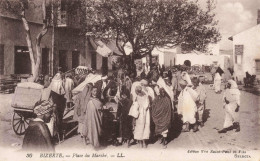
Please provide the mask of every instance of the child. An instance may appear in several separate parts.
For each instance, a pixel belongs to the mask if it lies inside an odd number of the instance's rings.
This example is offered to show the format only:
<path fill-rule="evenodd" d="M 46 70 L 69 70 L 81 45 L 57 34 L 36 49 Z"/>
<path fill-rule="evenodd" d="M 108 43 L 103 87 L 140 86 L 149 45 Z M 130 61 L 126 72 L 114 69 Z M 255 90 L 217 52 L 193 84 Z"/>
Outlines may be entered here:
<path fill-rule="evenodd" d="M 198 124 L 202 127 L 204 126 L 203 117 L 203 115 L 205 108 L 206 91 L 206 90 L 204 86 L 203 86 L 198 78 L 194 78 L 193 81 L 194 89 L 198 94 L 198 98 L 196 102 L 196 103 L 198 110 L 197 108 L 197 113 L 198 119 L 197 117 Z M 197 128 L 196 129 L 197 131 Z"/>
<path fill-rule="evenodd" d="M 224 102 L 225 116 L 224 128 L 221 130 L 217 132 L 220 133 L 225 133 L 230 130 L 236 129 L 236 133 L 240 131 L 240 127 L 238 119 L 238 114 L 240 106 L 240 92 L 236 83 L 234 80 L 230 79 L 231 80 L 228 80 L 227 88 L 224 94 L 223 101 Z"/>

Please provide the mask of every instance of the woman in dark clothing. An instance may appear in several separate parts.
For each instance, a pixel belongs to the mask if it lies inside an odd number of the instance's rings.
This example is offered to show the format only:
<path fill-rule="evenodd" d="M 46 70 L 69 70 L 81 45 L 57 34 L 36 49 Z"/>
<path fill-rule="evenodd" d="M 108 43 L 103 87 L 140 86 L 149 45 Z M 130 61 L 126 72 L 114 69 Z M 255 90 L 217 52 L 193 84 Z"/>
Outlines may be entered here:
<path fill-rule="evenodd" d="M 130 142 L 133 137 L 132 126 L 133 119 L 132 116 L 127 115 L 129 114 L 130 107 L 131 109 L 132 101 L 128 98 L 130 97 L 130 93 L 126 87 L 124 86 L 122 87 L 121 98 L 123 98 L 119 101 L 117 114 L 117 118 L 119 118 L 120 122 L 120 132 L 122 139 L 123 144 L 125 142 L 129 143 L 128 144 L 128 147 L 130 147 Z"/>
<path fill-rule="evenodd" d="M 25 135 L 23 141 L 22 150 L 29 152 L 35 151 L 42 152 L 54 152 L 54 145 L 51 140 L 51 135 L 48 126 L 46 125 L 50 120 L 53 109 L 52 108 L 52 104 L 48 101 L 44 101 L 39 103 L 39 105 L 34 108 L 34 113 L 38 116 L 35 119 L 30 121 L 29 124 L 28 128 L 26 130 Z"/>

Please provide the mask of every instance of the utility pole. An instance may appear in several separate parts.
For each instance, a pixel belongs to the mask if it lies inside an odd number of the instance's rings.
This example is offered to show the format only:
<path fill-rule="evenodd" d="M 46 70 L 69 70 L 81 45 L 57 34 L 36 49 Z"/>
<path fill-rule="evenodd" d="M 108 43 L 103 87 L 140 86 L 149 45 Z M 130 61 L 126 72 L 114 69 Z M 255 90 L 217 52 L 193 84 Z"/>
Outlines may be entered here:
<path fill-rule="evenodd" d="M 52 5 L 51 3 L 52 7 L 52 47 L 51 54 L 51 58 L 50 65 L 51 63 L 50 67 L 51 75 L 54 76 L 54 61 L 55 47 L 55 29 L 54 14 L 54 0 L 51 1 Z"/>

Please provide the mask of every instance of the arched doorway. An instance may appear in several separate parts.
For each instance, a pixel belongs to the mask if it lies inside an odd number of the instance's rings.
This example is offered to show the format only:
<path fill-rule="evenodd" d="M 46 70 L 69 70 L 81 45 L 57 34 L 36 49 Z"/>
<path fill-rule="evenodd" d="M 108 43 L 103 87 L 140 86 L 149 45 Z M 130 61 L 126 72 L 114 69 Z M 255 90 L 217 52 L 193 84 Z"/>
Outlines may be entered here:
<path fill-rule="evenodd" d="M 191 67 L 191 63 L 190 60 L 185 60 L 184 62 L 184 66 L 185 65 L 189 67 Z"/>

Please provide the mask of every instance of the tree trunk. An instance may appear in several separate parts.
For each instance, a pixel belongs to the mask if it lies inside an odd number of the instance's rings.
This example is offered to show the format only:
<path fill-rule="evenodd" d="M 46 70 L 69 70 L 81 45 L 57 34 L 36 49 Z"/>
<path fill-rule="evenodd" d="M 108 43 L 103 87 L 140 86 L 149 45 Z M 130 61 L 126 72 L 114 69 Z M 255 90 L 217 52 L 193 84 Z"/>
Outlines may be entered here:
<path fill-rule="evenodd" d="M 30 57 L 31 63 L 31 70 L 34 77 L 35 74 L 35 60 L 33 51 L 32 42 L 30 31 L 29 25 L 28 22 L 25 17 L 23 13 L 22 18 L 23 25 L 26 33 L 26 40 L 28 47 Z"/>
<path fill-rule="evenodd" d="M 41 61 L 41 58 L 42 54 L 40 45 L 42 37 L 47 33 L 48 29 L 46 18 L 46 0 L 44 0 L 42 5 L 43 13 L 43 27 L 41 32 L 37 35 L 36 44 L 36 58 L 35 58 L 32 45 L 32 41 L 30 32 L 30 28 L 27 20 L 25 17 L 25 10 L 24 5 L 25 4 L 21 3 L 22 7 L 21 15 L 24 28 L 26 32 L 26 39 L 29 51 L 31 63 L 31 68 L 33 76 L 33 80 L 34 82 L 37 78 L 39 73 L 39 69 Z"/>
<path fill-rule="evenodd" d="M 34 73 L 34 75 L 33 76 L 35 81 L 37 77 L 38 77 L 39 73 L 40 64 L 42 59 L 42 53 L 40 45 L 41 41 L 41 40 L 46 33 L 47 33 L 48 29 L 46 17 L 46 0 L 44 0 L 42 5 L 43 13 L 43 27 L 41 32 L 37 35 L 36 42 L 36 54 L 37 54 Z"/>

